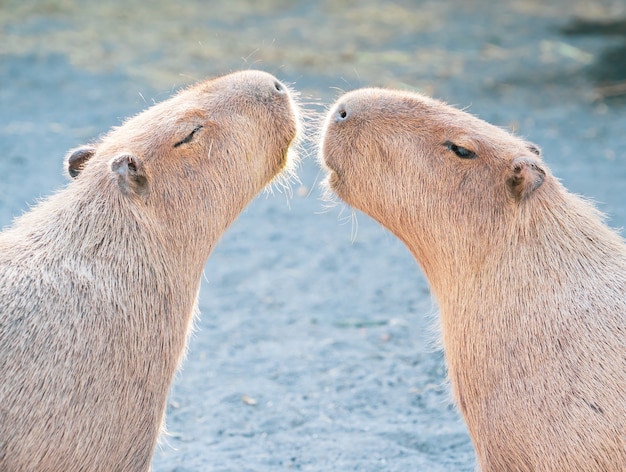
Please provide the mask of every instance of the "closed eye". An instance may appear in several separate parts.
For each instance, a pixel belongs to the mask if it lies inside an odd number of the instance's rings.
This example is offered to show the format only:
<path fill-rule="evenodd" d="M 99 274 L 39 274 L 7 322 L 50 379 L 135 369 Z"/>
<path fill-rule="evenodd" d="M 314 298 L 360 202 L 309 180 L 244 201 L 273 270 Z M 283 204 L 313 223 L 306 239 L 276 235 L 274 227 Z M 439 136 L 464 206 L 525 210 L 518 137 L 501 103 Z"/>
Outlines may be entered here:
<path fill-rule="evenodd" d="M 174 144 L 174 148 L 178 147 L 184 144 L 191 142 L 194 136 L 197 132 L 203 128 L 203 126 L 202 125 L 198 125 L 191 131 L 189 135 L 182 140 Z"/>
<path fill-rule="evenodd" d="M 473 159 L 477 157 L 477 156 L 474 152 L 463 147 L 457 145 L 447 140 L 444 144 L 448 149 L 456 154 L 459 158 L 466 159 Z"/>

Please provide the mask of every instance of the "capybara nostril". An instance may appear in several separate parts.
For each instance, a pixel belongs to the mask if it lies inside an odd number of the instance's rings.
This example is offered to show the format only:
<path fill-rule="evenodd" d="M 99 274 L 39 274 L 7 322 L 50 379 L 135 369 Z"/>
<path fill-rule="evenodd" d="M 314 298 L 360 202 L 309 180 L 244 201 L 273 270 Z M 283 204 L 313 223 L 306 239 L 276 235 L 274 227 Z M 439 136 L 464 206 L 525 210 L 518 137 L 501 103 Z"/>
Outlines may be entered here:
<path fill-rule="evenodd" d="M 275 82 L 274 80 L 274 87 L 277 92 L 283 94 L 287 91 L 286 90 L 283 84 L 276 80 Z"/>
<path fill-rule="evenodd" d="M 336 122 L 340 122 L 346 120 L 348 116 L 348 113 L 346 108 L 344 104 L 338 107 L 338 108 L 335 115 L 335 120 Z"/>

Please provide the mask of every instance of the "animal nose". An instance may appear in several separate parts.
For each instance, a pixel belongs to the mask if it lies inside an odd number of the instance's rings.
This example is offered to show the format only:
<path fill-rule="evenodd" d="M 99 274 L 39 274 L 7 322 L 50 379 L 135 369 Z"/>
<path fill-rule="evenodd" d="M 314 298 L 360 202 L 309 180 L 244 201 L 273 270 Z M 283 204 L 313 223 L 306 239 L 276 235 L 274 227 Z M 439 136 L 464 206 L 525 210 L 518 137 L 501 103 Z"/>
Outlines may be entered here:
<path fill-rule="evenodd" d="M 282 83 L 277 80 L 274 80 L 274 88 L 277 93 L 281 94 L 285 94 L 286 92 L 286 88 Z"/>
<path fill-rule="evenodd" d="M 336 122 L 340 122 L 344 121 L 348 118 L 349 114 L 347 108 L 345 104 L 340 104 L 337 108 L 335 114 L 335 120 Z"/>

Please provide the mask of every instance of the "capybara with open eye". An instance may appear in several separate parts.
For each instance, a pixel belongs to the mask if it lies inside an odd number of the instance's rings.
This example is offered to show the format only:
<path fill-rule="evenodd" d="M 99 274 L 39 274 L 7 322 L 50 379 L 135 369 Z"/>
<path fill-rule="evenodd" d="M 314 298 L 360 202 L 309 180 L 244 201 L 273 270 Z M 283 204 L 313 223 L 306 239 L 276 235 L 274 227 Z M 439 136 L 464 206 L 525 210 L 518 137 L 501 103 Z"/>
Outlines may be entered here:
<path fill-rule="evenodd" d="M 253 197 L 292 164 L 290 149 L 299 130 L 298 109 L 288 89 L 270 74 L 247 70 L 199 83 L 133 117 L 92 145 L 72 151 L 66 163 L 73 180 L 64 188 L 22 216 L 0 235 L 0 471 L 148 471 L 163 419 L 169 386 L 185 350 L 186 340 L 195 312 L 202 271 L 218 239 Z"/>
<path fill-rule="evenodd" d="M 344 94 L 329 112 L 322 133 L 320 157 L 329 172 L 328 185 L 343 201 L 375 218 L 406 244 L 426 275 L 439 306 L 446 361 L 455 400 L 467 424 L 482 471 L 626 471 L 626 246 L 622 238 L 603 223 L 601 216 L 588 202 L 568 192 L 548 170 L 537 147 L 473 116 L 420 94 L 382 89 L 363 89 Z"/>

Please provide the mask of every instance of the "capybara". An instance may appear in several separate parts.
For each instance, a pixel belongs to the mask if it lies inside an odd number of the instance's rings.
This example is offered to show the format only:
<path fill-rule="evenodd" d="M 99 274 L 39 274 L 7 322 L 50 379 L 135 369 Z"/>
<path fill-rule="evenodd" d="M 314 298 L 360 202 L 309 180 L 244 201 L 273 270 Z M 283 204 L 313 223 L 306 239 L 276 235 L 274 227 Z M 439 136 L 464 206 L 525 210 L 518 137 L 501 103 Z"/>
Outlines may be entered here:
<path fill-rule="evenodd" d="M 299 128 L 298 108 L 288 88 L 268 73 L 248 70 L 197 83 L 125 122 L 92 145 L 73 150 L 68 156 L 67 167 L 73 179 L 67 186 L 20 217 L 0 235 L 0 471 L 148 471 L 163 420 L 169 386 L 185 350 L 186 340 L 196 309 L 202 272 L 208 257 L 221 235 L 253 197 L 291 165 L 291 150 Z"/>
<path fill-rule="evenodd" d="M 350 92 L 341 97 L 329 112 L 322 131 L 320 158 L 328 170 L 327 184 L 341 199 L 379 221 L 406 244 L 425 273 L 439 308 L 446 361 L 454 398 L 467 424 L 482 471 L 626 471 L 626 245 L 621 237 L 603 223 L 602 216 L 591 204 L 567 191 L 544 164 L 539 148 L 499 128 L 441 102 L 416 93 L 370 88 Z"/>

